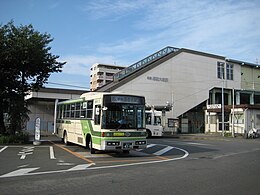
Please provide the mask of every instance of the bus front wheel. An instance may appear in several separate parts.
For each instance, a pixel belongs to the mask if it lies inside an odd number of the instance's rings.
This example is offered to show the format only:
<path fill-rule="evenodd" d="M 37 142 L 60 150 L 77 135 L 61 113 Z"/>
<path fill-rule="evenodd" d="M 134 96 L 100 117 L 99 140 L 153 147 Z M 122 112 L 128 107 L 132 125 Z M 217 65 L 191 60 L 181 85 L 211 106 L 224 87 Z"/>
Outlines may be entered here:
<path fill-rule="evenodd" d="M 147 137 L 147 138 L 151 138 L 152 136 L 152 134 L 150 130 L 148 129 L 146 129 Z"/>
<path fill-rule="evenodd" d="M 89 149 L 91 154 L 95 154 L 95 150 L 96 151 L 93 147 L 92 137 L 89 137 L 88 142 L 88 149 Z"/>
<path fill-rule="evenodd" d="M 64 134 L 63 141 L 65 145 L 69 145 L 67 133 L 65 132 Z"/>

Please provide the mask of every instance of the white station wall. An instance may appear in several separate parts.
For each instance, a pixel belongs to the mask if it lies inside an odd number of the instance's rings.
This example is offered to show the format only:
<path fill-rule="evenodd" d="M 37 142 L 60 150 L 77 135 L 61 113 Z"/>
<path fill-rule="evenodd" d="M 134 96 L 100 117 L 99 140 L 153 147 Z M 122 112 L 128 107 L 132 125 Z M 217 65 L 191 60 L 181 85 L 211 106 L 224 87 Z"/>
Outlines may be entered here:
<path fill-rule="evenodd" d="M 217 61 L 222 61 L 215 58 L 183 52 L 164 62 L 158 66 L 148 71 L 120 87 L 115 90 L 122 92 L 145 96 L 147 105 L 166 105 L 166 102 L 174 103 L 173 112 L 167 114 L 168 117 L 177 117 L 209 98 L 209 90 L 215 87 L 222 87 L 222 80 L 217 78 Z M 230 88 L 240 88 L 241 79 L 240 70 L 241 67 L 234 65 L 234 81 L 225 81 L 225 87 Z"/>

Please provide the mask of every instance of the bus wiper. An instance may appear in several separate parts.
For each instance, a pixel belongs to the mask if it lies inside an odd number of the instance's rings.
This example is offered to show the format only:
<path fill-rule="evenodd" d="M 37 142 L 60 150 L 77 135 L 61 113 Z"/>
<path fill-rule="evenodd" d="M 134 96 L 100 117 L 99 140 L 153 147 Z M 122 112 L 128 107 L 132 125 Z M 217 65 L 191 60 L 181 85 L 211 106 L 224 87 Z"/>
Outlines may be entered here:
<path fill-rule="evenodd" d="M 118 129 L 121 128 L 122 124 L 118 124 L 120 125 L 116 128 L 116 131 L 120 130 Z"/>

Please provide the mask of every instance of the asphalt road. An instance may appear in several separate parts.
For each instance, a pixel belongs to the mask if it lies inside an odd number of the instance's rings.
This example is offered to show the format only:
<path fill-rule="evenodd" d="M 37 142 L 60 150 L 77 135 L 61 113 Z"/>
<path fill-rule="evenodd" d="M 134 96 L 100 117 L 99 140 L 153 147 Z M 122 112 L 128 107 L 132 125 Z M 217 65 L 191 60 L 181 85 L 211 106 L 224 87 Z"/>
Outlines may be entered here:
<path fill-rule="evenodd" d="M 86 149 L 75 145 L 65 146 L 59 143 L 45 143 L 39 146 L 26 145 L 12 146 L 0 146 L 0 194 L 7 194 L 90 194 L 260 194 L 260 139 L 253 140 L 237 139 L 227 139 L 219 138 L 208 140 L 197 140 L 165 138 L 158 139 L 149 139 L 149 148 L 142 151 L 131 152 L 130 155 L 109 153 L 99 153 L 95 155 L 90 155 Z"/>

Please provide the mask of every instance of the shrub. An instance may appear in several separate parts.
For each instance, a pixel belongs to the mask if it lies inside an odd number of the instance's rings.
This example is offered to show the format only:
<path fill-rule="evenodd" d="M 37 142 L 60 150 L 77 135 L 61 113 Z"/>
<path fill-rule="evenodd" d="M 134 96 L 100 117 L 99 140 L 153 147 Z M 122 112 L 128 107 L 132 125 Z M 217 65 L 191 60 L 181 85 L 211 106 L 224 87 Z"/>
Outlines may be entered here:
<path fill-rule="evenodd" d="M 28 143 L 29 141 L 29 134 L 23 132 L 19 132 L 14 135 L 0 135 L 0 144 L 13 144 L 20 143 L 18 144 L 24 143 Z"/>

